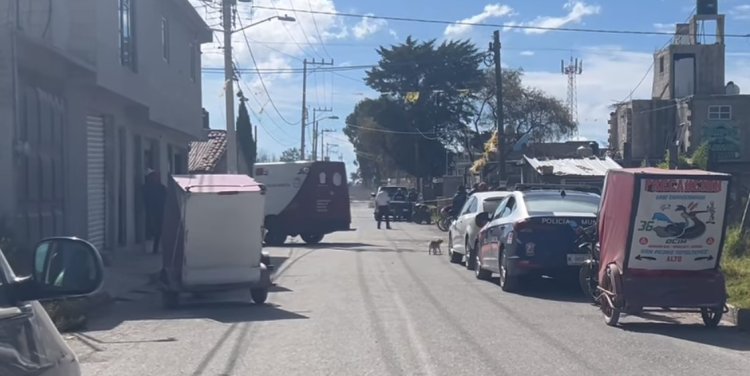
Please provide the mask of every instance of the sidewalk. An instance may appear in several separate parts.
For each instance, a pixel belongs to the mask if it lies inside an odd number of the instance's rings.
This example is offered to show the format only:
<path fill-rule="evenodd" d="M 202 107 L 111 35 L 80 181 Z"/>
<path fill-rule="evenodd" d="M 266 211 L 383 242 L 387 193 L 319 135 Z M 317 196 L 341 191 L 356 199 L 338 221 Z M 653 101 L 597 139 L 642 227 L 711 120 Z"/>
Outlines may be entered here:
<path fill-rule="evenodd" d="M 122 251 L 108 255 L 108 265 L 104 271 L 104 280 L 102 289 L 93 296 L 92 300 L 101 303 L 98 305 L 109 304 L 135 290 L 142 288 L 152 282 L 159 272 L 162 265 L 162 254 L 156 255 L 144 252 L 139 246 L 134 249 L 126 251 Z"/>

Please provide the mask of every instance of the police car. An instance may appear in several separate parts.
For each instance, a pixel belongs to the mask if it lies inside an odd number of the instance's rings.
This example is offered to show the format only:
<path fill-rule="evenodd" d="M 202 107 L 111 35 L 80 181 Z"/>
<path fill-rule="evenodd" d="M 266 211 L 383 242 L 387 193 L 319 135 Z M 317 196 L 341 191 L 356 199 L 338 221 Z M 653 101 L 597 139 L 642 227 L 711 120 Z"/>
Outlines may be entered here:
<path fill-rule="evenodd" d="M 588 255 L 580 253 L 576 245 L 576 228 L 595 224 L 600 200 L 598 188 L 563 186 L 543 186 L 517 186 L 513 192 L 503 200 L 493 214 L 479 213 L 475 219 L 478 225 L 482 227 L 479 236 L 477 257 L 476 276 L 480 279 L 488 279 L 495 273 L 499 274 L 501 287 L 505 292 L 519 289 L 523 277 L 536 276 L 546 276 L 557 277 L 577 275 L 578 269 Z"/>

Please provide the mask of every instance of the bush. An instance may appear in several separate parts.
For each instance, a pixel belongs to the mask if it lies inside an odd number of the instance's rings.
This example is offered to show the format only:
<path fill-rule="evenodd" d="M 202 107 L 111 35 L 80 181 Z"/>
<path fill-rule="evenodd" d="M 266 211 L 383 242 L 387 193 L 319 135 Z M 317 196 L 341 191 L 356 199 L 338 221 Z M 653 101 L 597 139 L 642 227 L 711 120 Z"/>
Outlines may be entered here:
<path fill-rule="evenodd" d="M 727 282 L 727 290 L 729 297 L 729 302 L 739 308 L 750 308 L 750 245 L 745 237 L 744 239 L 739 228 L 735 227 L 727 231 L 723 252 L 722 269 Z"/>
<path fill-rule="evenodd" d="M 743 238 L 742 233 L 738 227 L 735 227 L 728 230 L 726 234 L 725 242 L 723 251 L 725 257 L 733 258 L 737 258 L 745 256 L 748 256 L 748 244 L 747 240 Z"/>

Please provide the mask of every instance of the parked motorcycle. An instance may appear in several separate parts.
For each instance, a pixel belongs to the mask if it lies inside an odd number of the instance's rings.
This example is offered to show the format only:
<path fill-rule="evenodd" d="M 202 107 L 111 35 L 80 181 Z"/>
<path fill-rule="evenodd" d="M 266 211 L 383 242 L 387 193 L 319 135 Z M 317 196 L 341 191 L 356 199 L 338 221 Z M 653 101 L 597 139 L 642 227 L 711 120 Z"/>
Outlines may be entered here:
<path fill-rule="evenodd" d="M 586 253 L 588 256 L 586 260 L 582 265 L 579 271 L 579 283 L 583 292 L 588 298 L 592 299 L 592 302 L 597 303 L 599 294 L 598 287 L 599 255 L 599 249 L 597 225 L 579 228 L 577 243 L 580 253 Z"/>
<path fill-rule="evenodd" d="M 455 219 L 452 213 L 452 206 L 445 206 L 440 211 L 440 215 L 437 221 L 437 226 L 440 230 L 444 232 L 448 232 L 451 224 Z"/>
<path fill-rule="evenodd" d="M 412 219 L 414 223 L 420 224 L 424 223 L 428 225 L 432 223 L 432 208 L 427 205 L 418 203 L 414 205 Z"/>

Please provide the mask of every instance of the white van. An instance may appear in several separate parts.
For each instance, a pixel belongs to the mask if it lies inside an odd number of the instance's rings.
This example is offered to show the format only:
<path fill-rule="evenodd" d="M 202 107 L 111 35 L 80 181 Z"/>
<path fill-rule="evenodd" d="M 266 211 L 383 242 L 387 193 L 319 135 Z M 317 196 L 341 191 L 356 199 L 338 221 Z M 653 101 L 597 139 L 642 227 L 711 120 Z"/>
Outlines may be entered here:
<path fill-rule="evenodd" d="M 284 244 L 288 236 L 300 236 L 307 244 L 318 244 L 326 234 L 341 231 L 349 231 L 351 222 L 350 200 L 345 166 L 344 162 L 320 161 L 300 161 L 296 162 L 261 163 L 254 166 L 254 179 L 266 186 L 265 221 L 266 234 L 264 240 L 267 245 L 276 246 Z"/>

